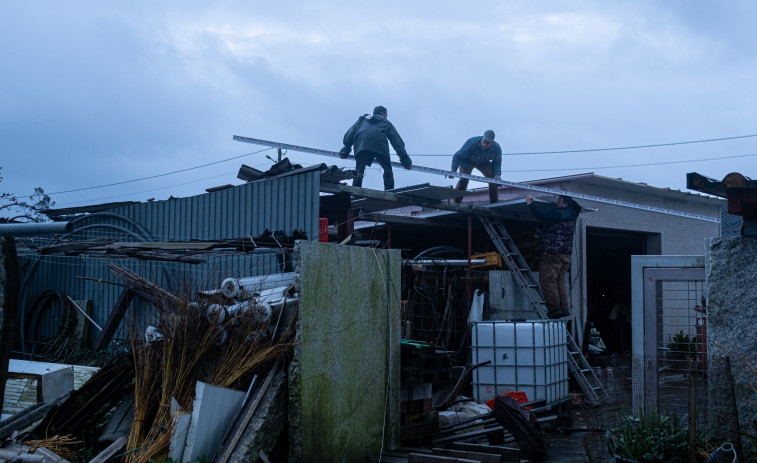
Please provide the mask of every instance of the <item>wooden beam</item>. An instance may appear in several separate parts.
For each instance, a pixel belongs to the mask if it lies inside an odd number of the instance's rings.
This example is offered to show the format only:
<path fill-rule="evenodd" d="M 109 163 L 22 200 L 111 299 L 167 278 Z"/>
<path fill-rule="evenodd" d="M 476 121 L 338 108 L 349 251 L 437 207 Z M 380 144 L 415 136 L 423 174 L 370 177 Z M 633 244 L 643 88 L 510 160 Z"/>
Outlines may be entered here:
<path fill-rule="evenodd" d="M 437 455 L 477 461 L 483 463 L 500 463 L 501 455 L 489 453 L 476 452 L 467 450 L 459 450 L 439 448 L 434 448 L 432 451 L 433 455 Z"/>
<path fill-rule="evenodd" d="M 127 438 L 125 437 L 120 437 L 119 439 L 109 446 L 88 463 L 103 463 L 107 461 L 121 449 L 126 444 Z"/>
<path fill-rule="evenodd" d="M 461 442 L 452 442 L 451 448 L 459 450 L 465 450 L 474 452 L 493 453 L 500 455 L 502 459 L 502 462 L 520 462 L 520 448 L 501 446 L 494 446 L 490 445 Z"/>
<path fill-rule="evenodd" d="M 133 291 L 126 287 L 121 293 L 118 298 L 113 309 L 110 314 L 103 328 L 95 342 L 94 349 L 99 350 L 107 345 L 111 340 L 122 320 L 129 306 L 135 295 Z"/>
<path fill-rule="evenodd" d="M 408 463 L 474 463 L 478 462 L 478 460 L 441 456 L 437 455 L 425 454 L 411 453 L 408 457 Z"/>
<path fill-rule="evenodd" d="M 273 378 L 279 372 L 281 364 L 281 358 L 277 360 L 269 372 L 263 384 L 256 392 L 253 400 L 247 401 L 243 406 L 240 412 L 212 461 L 212 463 L 226 463 L 229 459 L 252 418 L 256 412 L 258 406 L 266 392 Z"/>

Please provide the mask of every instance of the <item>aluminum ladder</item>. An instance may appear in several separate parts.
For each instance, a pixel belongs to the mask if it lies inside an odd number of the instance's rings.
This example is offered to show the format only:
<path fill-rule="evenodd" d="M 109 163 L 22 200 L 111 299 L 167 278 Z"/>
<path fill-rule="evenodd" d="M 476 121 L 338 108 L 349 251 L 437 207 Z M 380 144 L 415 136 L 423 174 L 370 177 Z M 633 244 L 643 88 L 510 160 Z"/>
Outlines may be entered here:
<path fill-rule="evenodd" d="M 486 231 L 522 289 L 526 292 L 534 310 L 543 319 L 547 319 L 547 308 L 542 296 L 539 283 L 501 221 L 496 219 L 490 219 L 486 217 L 479 217 Z M 567 332 L 568 356 L 568 362 L 570 371 L 584 392 L 586 400 L 593 406 L 599 405 L 604 401 L 609 401 L 609 396 L 578 347 L 570 332 Z"/>

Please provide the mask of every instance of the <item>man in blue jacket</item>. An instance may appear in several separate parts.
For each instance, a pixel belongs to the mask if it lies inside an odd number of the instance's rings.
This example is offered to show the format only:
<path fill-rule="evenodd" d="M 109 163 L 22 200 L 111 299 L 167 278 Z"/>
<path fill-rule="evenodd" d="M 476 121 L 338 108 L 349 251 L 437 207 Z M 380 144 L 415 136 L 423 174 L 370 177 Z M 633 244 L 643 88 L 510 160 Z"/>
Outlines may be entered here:
<path fill-rule="evenodd" d="M 343 140 L 344 147 L 340 151 L 340 158 L 348 159 L 351 149 L 354 149 L 358 176 L 353 181 L 353 186 L 361 187 L 366 167 L 371 165 L 375 160 L 383 169 L 384 190 L 390 190 L 394 188 L 394 181 L 388 145 L 390 143 L 398 155 L 402 164 L 407 170 L 411 170 L 412 162 L 405 148 L 404 142 L 391 122 L 387 120 L 387 109 L 381 105 L 374 108 L 373 115 L 364 114 L 357 121 L 346 133 Z"/>
<path fill-rule="evenodd" d="M 539 271 L 539 278 L 549 318 L 562 318 L 570 315 L 566 282 L 566 277 L 570 264 L 576 221 L 581 211 L 581 206 L 569 196 L 558 195 L 554 208 L 548 209 L 541 208 L 534 204 L 532 195 L 528 195 L 525 200 L 531 212 L 544 226 L 541 236 L 542 252 Z"/>
<path fill-rule="evenodd" d="M 493 178 L 500 179 L 501 173 L 502 151 L 500 145 L 494 141 L 495 133 L 491 130 L 486 130 L 483 136 L 473 137 L 467 140 L 464 144 L 454 155 L 452 159 L 451 170 L 455 173 L 459 167 L 460 173 L 471 174 L 474 168 L 478 170 L 487 178 Z M 498 201 L 498 185 L 494 184 L 489 184 L 489 197 L 490 203 L 494 203 Z M 469 182 L 468 179 L 460 178 L 455 188 L 458 190 L 466 190 Z M 458 203 L 462 202 L 462 197 L 454 199 Z"/>

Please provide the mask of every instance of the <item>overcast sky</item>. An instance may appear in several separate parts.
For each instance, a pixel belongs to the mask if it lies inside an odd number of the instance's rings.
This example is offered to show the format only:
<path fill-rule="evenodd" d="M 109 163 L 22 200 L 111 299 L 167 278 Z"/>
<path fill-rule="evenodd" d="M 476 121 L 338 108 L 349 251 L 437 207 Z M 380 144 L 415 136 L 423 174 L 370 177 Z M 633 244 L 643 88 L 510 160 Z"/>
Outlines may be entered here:
<path fill-rule="evenodd" d="M 0 141 L 1 191 L 27 195 L 38 185 L 53 195 L 57 207 L 196 194 L 217 185 L 242 183 L 235 177 L 241 163 L 267 170 L 276 152 L 267 151 L 220 163 L 264 148 L 232 141 L 233 134 L 339 151 L 343 134 L 358 116 L 384 104 L 416 164 L 448 169 L 451 157 L 466 139 L 492 128 L 505 153 L 581 150 L 681 142 L 757 134 L 757 63 L 753 27 L 757 3 L 750 1 L 521 1 L 288 2 L 6 1 L 0 2 Z M 640 149 L 563 154 L 510 155 L 503 158 L 503 180 L 520 181 L 589 172 L 662 187 L 685 189 L 685 174 L 693 171 L 719 179 L 733 170 L 757 179 L 757 136 L 735 140 Z M 397 171 L 397 187 L 425 182 L 450 186 L 451 179 Z M 323 162 L 350 167 L 355 163 L 290 152 L 290 160 L 306 165 Z M 210 163 L 217 164 L 151 179 L 69 193 L 57 192 L 130 181 Z M 364 186 L 381 189 L 381 171 L 369 168 Z"/>

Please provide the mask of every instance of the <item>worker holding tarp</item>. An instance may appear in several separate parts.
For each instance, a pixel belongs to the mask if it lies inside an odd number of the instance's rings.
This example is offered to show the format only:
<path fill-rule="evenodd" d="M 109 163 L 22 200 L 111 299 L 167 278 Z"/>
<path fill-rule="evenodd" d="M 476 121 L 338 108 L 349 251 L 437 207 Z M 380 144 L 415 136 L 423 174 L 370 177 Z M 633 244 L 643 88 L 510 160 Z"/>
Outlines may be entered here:
<path fill-rule="evenodd" d="M 495 133 L 491 130 L 486 130 L 483 136 L 473 137 L 467 140 L 464 144 L 453 156 L 450 170 L 455 172 L 460 168 L 460 173 L 471 174 L 474 168 L 478 170 L 487 178 L 501 179 L 502 151 L 500 145 L 494 141 Z M 498 200 L 498 185 L 491 183 L 489 185 L 489 197 L 490 203 L 496 203 Z M 470 180 L 464 178 L 460 178 L 455 189 L 465 191 Z M 454 199 L 458 203 L 462 202 L 462 197 Z"/>

